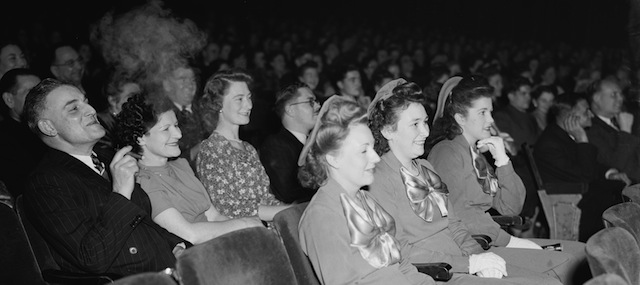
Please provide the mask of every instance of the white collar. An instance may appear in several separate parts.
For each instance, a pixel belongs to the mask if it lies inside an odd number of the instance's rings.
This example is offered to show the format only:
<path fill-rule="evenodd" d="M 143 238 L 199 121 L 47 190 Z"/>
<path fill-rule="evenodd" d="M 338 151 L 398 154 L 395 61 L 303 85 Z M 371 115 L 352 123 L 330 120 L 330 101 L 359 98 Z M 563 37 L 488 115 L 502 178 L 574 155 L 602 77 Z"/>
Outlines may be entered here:
<path fill-rule="evenodd" d="M 84 163 L 86 165 L 95 172 L 100 175 L 101 175 L 96 167 L 94 166 L 93 161 L 90 156 L 84 155 L 80 155 L 70 154 L 70 155 Z"/>
<path fill-rule="evenodd" d="M 293 134 L 296 138 L 297 139 L 304 145 L 306 143 L 307 135 L 299 132 L 288 129 L 287 129 L 289 132 Z"/>
<path fill-rule="evenodd" d="M 617 127 L 613 125 L 611 118 L 604 117 L 600 115 L 597 115 L 598 117 L 599 118 L 605 122 L 607 124 L 615 129 L 619 129 Z"/>

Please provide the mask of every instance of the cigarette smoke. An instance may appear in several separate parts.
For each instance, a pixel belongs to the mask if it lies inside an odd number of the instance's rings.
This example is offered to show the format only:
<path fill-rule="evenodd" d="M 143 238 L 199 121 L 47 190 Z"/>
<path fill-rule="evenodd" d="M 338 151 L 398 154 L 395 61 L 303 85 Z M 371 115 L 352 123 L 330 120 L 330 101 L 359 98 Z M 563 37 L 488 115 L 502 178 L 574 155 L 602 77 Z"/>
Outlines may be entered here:
<path fill-rule="evenodd" d="M 116 72 L 124 74 L 149 92 L 150 96 L 166 98 L 162 86 L 162 80 L 177 68 L 187 66 L 189 62 L 204 46 L 206 42 L 206 34 L 199 30 L 195 23 L 188 19 L 181 19 L 172 15 L 170 10 L 163 8 L 163 3 L 158 0 L 152 0 L 144 5 L 119 15 L 115 15 L 113 11 L 106 14 L 94 25 L 91 35 L 92 41 L 100 50 L 106 63 Z"/>

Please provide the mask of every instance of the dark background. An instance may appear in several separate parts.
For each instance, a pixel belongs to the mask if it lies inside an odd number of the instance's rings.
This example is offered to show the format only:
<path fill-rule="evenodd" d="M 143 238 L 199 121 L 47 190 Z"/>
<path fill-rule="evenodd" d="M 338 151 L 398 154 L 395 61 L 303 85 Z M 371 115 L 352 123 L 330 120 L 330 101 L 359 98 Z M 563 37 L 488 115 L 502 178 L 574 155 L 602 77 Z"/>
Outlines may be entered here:
<path fill-rule="evenodd" d="M 249 26 L 257 19 L 272 18 L 310 23 L 335 19 L 352 19 L 361 23 L 365 21 L 397 26 L 408 25 L 420 25 L 430 28 L 436 28 L 463 34 L 513 40 L 528 39 L 544 42 L 562 41 L 585 46 L 626 47 L 627 35 L 628 1 L 624 0 L 470 0 L 414 0 L 368 1 L 329 0 L 321 1 L 265 0 L 223 1 L 166 0 L 164 6 L 179 16 L 189 18 L 200 24 L 210 19 L 219 24 L 230 22 Z M 108 11 L 124 11 L 144 3 L 140 0 L 86 1 L 73 0 L 52 1 L 26 0 L 15 3 L 15 8 L 4 9 L 0 24 L 3 33 L 12 33 L 18 27 L 41 23 L 43 28 L 73 31 L 79 35 L 85 34 L 90 24 L 95 22 Z"/>

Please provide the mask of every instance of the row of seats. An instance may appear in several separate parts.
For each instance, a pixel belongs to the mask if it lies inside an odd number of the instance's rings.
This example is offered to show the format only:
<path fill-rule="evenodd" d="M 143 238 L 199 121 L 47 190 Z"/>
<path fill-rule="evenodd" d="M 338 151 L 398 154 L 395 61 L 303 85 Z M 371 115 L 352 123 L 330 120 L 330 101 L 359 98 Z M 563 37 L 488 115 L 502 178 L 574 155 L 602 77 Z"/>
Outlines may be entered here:
<path fill-rule="evenodd" d="M 10 198 L 0 200 L 0 226 L 3 230 L 0 236 L 0 252 L 4 253 L 0 261 L 0 284 L 64 284 L 172 284 L 194 285 L 207 284 L 266 284 L 310 284 L 297 282 L 289 257 L 292 247 L 285 249 L 285 245 L 276 231 L 260 227 L 238 230 L 211 240 L 206 243 L 194 246 L 186 250 L 178 258 L 174 268 L 169 268 L 161 272 L 149 272 L 125 277 L 102 274 L 81 274 L 62 271 L 53 258 L 45 240 L 29 222 L 24 212 L 22 196 L 14 200 Z M 290 215 L 281 214 L 276 220 L 280 228 L 284 229 Z M 299 218 L 304 208 L 296 207 L 287 213 L 293 212 Z M 297 222 L 295 222 L 295 229 L 291 229 L 289 237 L 297 239 Z M 5 185 L 0 180 L 0 195 Z M 309 266 L 310 272 L 314 271 Z"/>
<path fill-rule="evenodd" d="M 579 231 L 581 211 L 578 204 L 582 198 L 582 194 L 586 191 L 587 186 L 579 183 L 544 183 L 541 178 L 540 173 L 533 157 L 532 148 L 524 143 L 523 148 L 527 157 L 530 169 L 533 175 L 538 192 L 542 207 L 544 213 L 549 225 L 549 239 L 572 240 L 577 241 Z M 627 187 L 622 190 L 622 200 L 627 202 L 632 201 L 640 204 L 640 184 L 635 184 Z M 616 219 L 612 211 L 621 210 L 626 206 L 621 206 L 621 208 L 613 207 L 602 215 L 606 226 L 608 219 Z M 548 192 L 557 193 L 564 193 L 562 194 L 551 194 Z M 640 219 L 637 219 L 635 223 L 640 223 Z"/>
<path fill-rule="evenodd" d="M 54 261 L 44 240 L 27 220 L 22 209 L 22 197 L 18 197 L 15 202 L 9 199 L 0 201 L 0 215 L 2 219 L 2 228 L 6 229 L 1 246 L 5 256 L 0 264 L 3 269 L 0 279 L 7 284 L 192 284 L 287 284 L 314 285 L 320 284 L 307 257 L 301 249 L 298 237 L 298 223 L 308 203 L 298 204 L 277 214 L 274 218 L 275 231 L 264 228 L 252 228 L 233 232 L 187 250 L 178 260 L 175 267 L 162 272 L 149 272 L 121 278 L 117 276 L 76 274 L 61 271 Z M 588 284 L 640 284 L 640 199 L 628 194 L 626 202 L 613 206 L 603 213 L 603 221 L 606 228 L 590 238 L 587 244 L 587 254 L 590 267 L 594 277 Z M 629 191 L 626 193 L 635 193 L 639 191 Z M 0 190 L 3 185 L 0 181 Z"/>
<path fill-rule="evenodd" d="M 636 285 L 640 284 L 640 205 L 637 199 L 609 207 L 603 214 L 602 217 L 605 228 L 601 230 L 589 238 L 586 244 L 586 251 L 588 263 L 594 278 L 586 283 L 589 285 L 608 284 L 623 284 Z"/>

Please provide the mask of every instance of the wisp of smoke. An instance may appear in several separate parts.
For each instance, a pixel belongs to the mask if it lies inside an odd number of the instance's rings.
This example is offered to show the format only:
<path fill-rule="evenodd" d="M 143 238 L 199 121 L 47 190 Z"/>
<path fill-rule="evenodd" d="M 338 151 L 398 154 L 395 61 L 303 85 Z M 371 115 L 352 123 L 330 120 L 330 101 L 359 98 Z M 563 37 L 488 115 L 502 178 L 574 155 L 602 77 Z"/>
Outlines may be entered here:
<path fill-rule="evenodd" d="M 91 35 L 92 42 L 99 48 L 107 64 L 117 72 L 128 75 L 132 81 L 136 82 L 149 91 L 155 91 L 148 94 L 163 95 L 160 87 L 163 79 L 176 68 L 186 66 L 189 59 L 202 49 L 206 41 L 206 34 L 199 30 L 195 23 L 188 19 L 181 19 L 173 15 L 170 10 L 163 8 L 163 2 L 156 0 L 152 0 L 144 5 L 119 15 L 114 15 L 114 11 L 107 13 L 94 25 Z"/>

